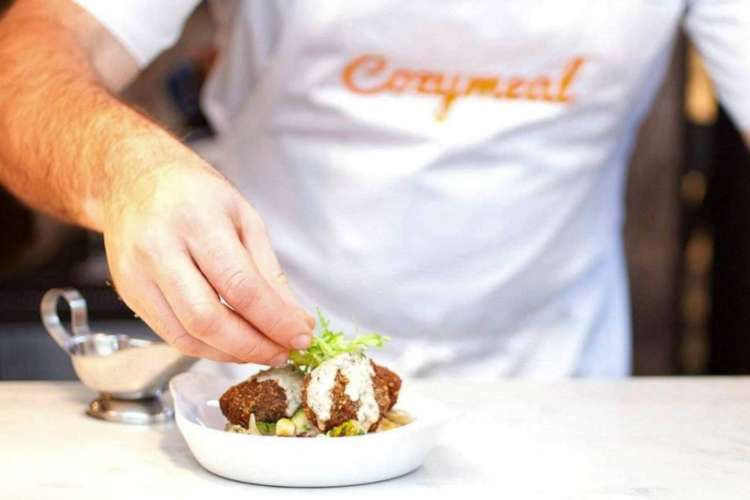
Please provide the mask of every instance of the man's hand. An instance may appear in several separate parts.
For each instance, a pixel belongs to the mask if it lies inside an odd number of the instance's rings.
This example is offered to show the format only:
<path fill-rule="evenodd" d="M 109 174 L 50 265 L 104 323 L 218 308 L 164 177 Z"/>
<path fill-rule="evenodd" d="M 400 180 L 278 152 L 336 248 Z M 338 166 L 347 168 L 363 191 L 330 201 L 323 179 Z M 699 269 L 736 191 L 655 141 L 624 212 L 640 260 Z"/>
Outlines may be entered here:
<path fill-rule="evenodd" d="M 17 0 L 0 20 L 0 182 L 31 206 L 103 233 L 114 283 L 123 298 L 160 336 L 186 354 L 219 360 L 276 364 L 285 361 L 288 349 L 306 347 L 315 322 L 298 307 L 288 288 L 261 221 L 255 211 L 223 177 L 163 129 L 113 97 L 110 91 L 118 89 L 134 76 L 137 66 L 122 46 L 97 20 L 69 1 Z"/>
<path fill-rule="evenodd" d="M 288 350 L 309 346 L 314 320 L 297 305 L 270 244 L 263 222 L 247 201 L 223 177 L 197 159 L 194 163 L 157 166 L 137 179 L 126 171 L 115 183 L 103 211 L 103 230 L 109 264 L 117 291 L 129 306 L 164 339 L 185 354 L 222 361 L 251 362 L 276 365 L 285 362 Z M 229 307 L 219 302 L 221 297 Z"/>

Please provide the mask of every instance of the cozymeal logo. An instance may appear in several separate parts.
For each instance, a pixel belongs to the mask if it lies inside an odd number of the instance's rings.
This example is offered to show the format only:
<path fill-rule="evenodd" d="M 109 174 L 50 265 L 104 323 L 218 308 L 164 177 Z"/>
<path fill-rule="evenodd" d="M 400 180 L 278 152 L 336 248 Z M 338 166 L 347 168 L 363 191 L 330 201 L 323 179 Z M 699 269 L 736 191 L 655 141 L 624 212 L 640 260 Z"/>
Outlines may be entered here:
<path fill-rule="evenodd" d="M 344 86 L 354 93 L 364 95 L 393 94 L 417 94 L 438 97 L 438 105 L 434 118 L 439 121 L 445 120 L 454 103 L 460 98 L 475 96 L 496 100 L 516 100 L 539 101 L 564 104 L 575 100 L 571 90 L 585 62 L 583 57 L 574 57 L 562 65 L 558 74 L 529 76 L 509 75 L 479 75 L 405 68 L 392 66 L 386 57 L 374 54 L 364 54 L 350 61 L 344 68 L 341 75 Z"/>

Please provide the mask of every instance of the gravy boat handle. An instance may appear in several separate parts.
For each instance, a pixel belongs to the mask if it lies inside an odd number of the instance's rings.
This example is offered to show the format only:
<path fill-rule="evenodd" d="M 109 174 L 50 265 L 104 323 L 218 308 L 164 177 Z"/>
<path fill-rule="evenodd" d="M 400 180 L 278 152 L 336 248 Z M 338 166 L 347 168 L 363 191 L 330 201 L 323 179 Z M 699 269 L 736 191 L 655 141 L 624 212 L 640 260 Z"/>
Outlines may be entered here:
<path fill-rule="evenodd" d="M 40 310 L 42 321 L 48 333 L 63 350 L 70 353 L 71 340 L 75 336 L 84 336 L 90 334 L 87 315 L 87 306 L 85 300 L 78 290 L 71 288 L 60 289 L 56 288 L 48 290 L 44 295 L 40 305 Z M 67 302 L 71 313 L 71 325 L 72 335 L 63 325 L 56 309 L 61 298 Z"/>

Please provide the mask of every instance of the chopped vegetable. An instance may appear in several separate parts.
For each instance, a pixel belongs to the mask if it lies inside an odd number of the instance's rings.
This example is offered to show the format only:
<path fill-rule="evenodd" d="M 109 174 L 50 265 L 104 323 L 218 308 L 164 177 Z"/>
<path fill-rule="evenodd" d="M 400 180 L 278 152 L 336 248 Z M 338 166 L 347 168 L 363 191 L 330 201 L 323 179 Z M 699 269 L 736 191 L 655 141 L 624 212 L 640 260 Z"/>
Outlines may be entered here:
<path fill-rule="evenodd" d="M 278 436 L 292 437 L 296 436 L 296 431 L 295 424 L 290 419 L 286 418 L 282 418 L 277 421 L 275 425 L 275 434 Z"/>
<path fill-rule="evenodd" d="M 352 419 L 345 422 L 331 429 L 327 432 L 327 436 L 333 437 L 356 436 L 365 434 L 365 431 L 361 427 L 357 421 Z"/>
<path fill-rule="evenodd" d="M 389 420 L 400 426 L 405 425 L 413 421 L 412 417 L 406 412 L 402 410 L 391 410 L 384 416 Z"/>
<path fill-rule="evenodd" d="M 402 426 L 392 421 L 387 418 L 383 417 L 378 424 L 377 429 L 376 427 L 376 432 L 383 432 L 397 428 Z"/>
<path fill-rule="evenodd" d="M 262 435 L 275 435 L 276 431 L 276 423 L 272 422 L 266 422 L 258 421 L 256 423 L 256 427 Z"/>
<path fill-rule="evenodd" d="M 247 428 L 244 427 L 240 425 L 235 424 L 227 423 L 225 427 L 225 431 L 227 432 L 236 433 L 247 434 Z"/>
<path fill-rule="evenodd" d="M 413 421 L 412 417 L 407 413 L 401 410 L 392 410 L 383 415 L 374 432 L 383 432 L 407 425 Z"/>
<path fill-rule="evenodd" d="M 374 333 L 357 336 L 352 340 L 345 340 L 343 332 L 331 331 L 329 322 L 318 309 L 318 324 L 320 328 L 319 334 L 313 337 L 311 345 L 306 350 L 291 351 L 289 358 L 290 363 L 303 372 L 307 373 L 318 366 L 323 362 L 333 358 L 342 353 L 362 353 L 369 347 L 382 347 L 390 338 Z"/>
<path fill-rule="evenodd" d="M 247 428 L 247 434 L 256 435 L 262 435 L 262 434 L 257 427 L 256 422 L 255 416 L 254 414 L 250 414 L 249 420 Z"/>
<path fill-rule="evenodd" d="M 297 435 L 301 435 L 309 433 L 312 429 L 312 426 L 304 412 L 303 408 L 299 408 L 294 414 L 291 419 L 295 426 Z"/>

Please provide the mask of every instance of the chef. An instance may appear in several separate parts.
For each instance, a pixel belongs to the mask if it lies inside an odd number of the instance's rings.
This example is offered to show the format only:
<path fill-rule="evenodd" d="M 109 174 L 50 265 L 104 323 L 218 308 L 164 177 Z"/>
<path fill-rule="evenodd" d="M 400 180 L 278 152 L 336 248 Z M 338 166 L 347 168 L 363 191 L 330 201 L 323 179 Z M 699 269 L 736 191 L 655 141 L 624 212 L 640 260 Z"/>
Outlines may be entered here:
<path fill-rule="evenodd" d="M 114 284 L 125 302 L 165 340 L 185 353 L 221 362 L 283 364 L 289 350 L 307 347 L 315 324 L 309 313 L 319 307 L 337 328 L 379 331 L 393 340 L 377 358 L 405 375 L 480 377 L 523 376 L 624 376 L 630 371 L 630 319 L 622 234 L 624 178 L 635 134 L 660 84 L 678 31 L 683 26 L 706 60 L 721 99 L 738 126 L 750 136 L 750 4 L 747 0 L 489 1 L 449 0 L 368 0 L 349 2 L 314 0 L 216 1 L 219 55 L 204 89 L 203 104 L 223 155 L 210 165 L 168 132 L 115 97 L 118 92 L 178 37 L 197 0 L 64 1 L 17 0 L 0 23 L 0 181 L 27 204 L 103 234 Z"/>

